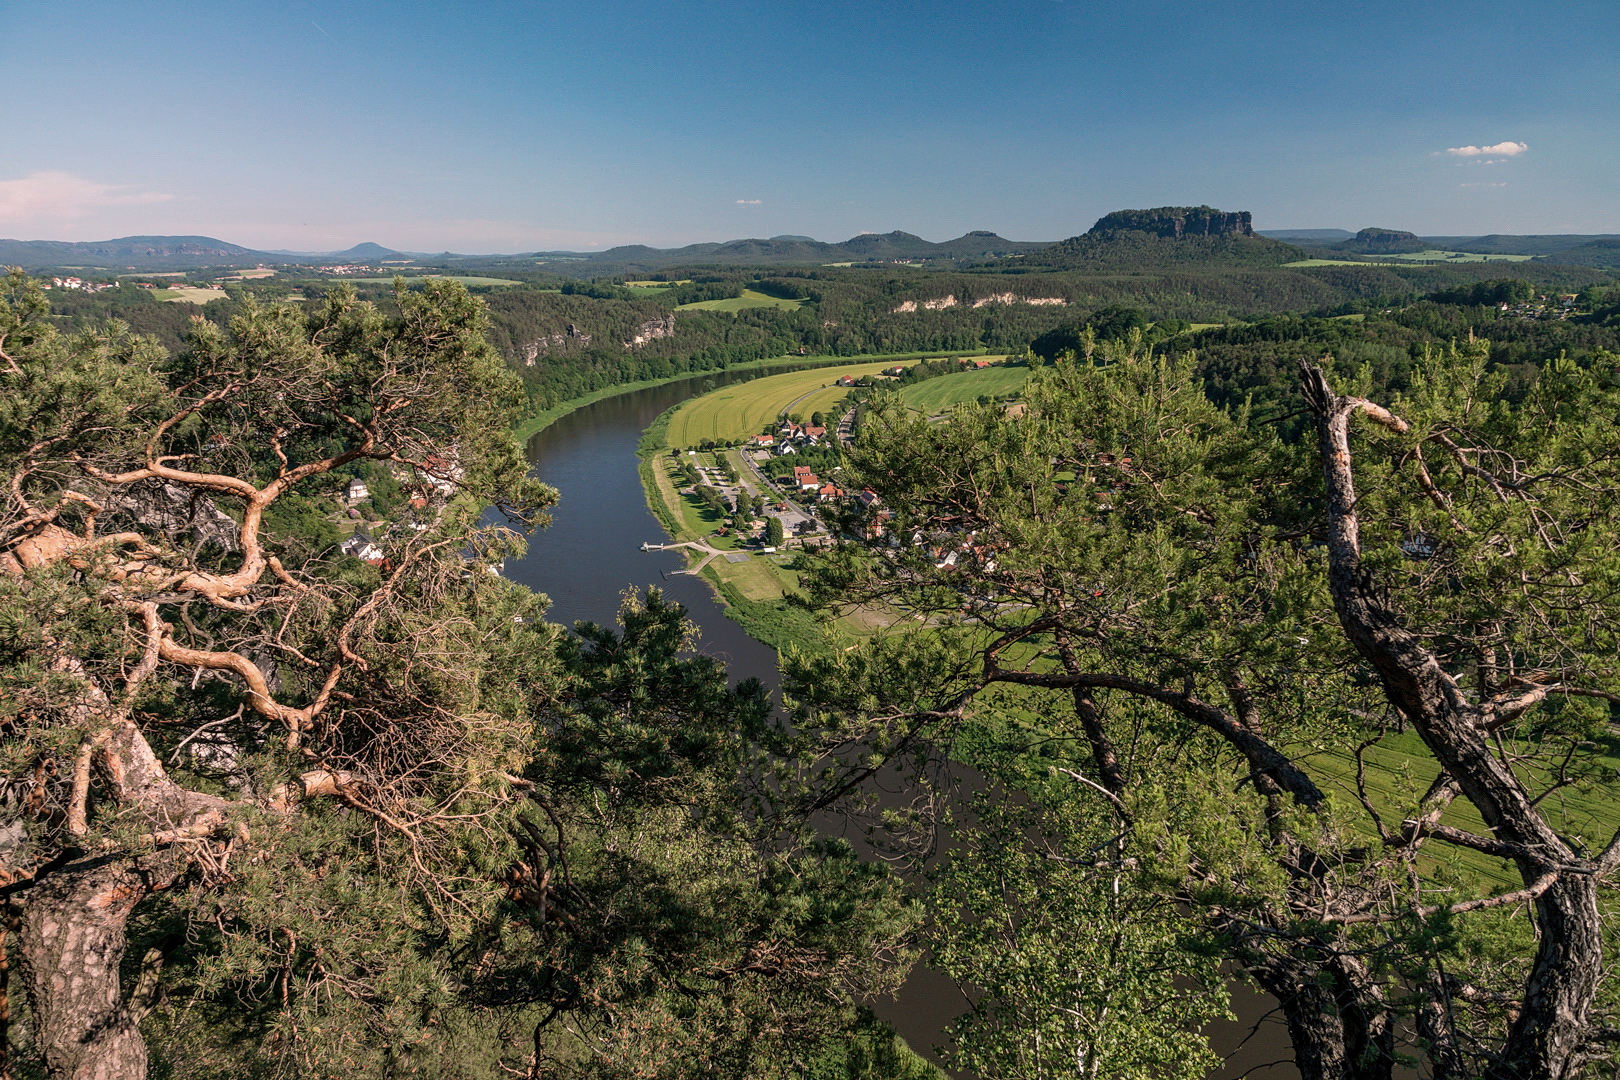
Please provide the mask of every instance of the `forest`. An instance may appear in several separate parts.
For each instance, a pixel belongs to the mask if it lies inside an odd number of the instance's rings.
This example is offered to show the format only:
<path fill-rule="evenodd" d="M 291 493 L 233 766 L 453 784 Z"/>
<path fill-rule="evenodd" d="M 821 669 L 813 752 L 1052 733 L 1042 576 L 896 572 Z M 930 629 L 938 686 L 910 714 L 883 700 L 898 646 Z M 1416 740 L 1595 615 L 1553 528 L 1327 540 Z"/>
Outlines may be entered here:
<path fill-rule="evenodd" d="M 1053 331 L 1073 347 L 1074 332 L 1106 311 L 1154 325 L 1222 323 L 1241 336 L 1245 325 L 1277 316 L 1325 318 L 1403 312 L 1423 299 L 1468 310 L 1422 331 L 1465 333 L 1472 327 L 1526 356 L 1566 347 L 1579 351 L 1613 340 L 1596 299 L 1613 279 L 1602 270 L 1538 263 L 1516 263 L 1508 280 L 1500 265 L 1414 266 L 1259 266 L 1197 256 L 1167 264 L 1137 258 L 1139 243 L 1276 242 L 1247 236 L 1167 240 L 1139 230 L 1108 233 L 1110 260 L 1102 269 L 1066 270 L 1037 267 L 1026 256 L 965 271 L 930 271 L 904 267 L 722 268 L 703 266 L 659 273 L 677 285 L 649 294 L 624 286 L 624 278 L 536 281 L 506 288 L 473 286 L 490 310 L 489 339 L 523 380 L 535 412 L 616 384 L 722 369 L 733 363 L 789 354 L 835 355 L 984 349 L 1015 354 Z M 290 281 L 229 283 L 225 298 L 201 308 L 153 300 L 149 291 L 129 286 L 94 294 L 56 293 L 56 320 L 76 329 L 115 319 L 177 350 L 194 314 L 223 325 L 250 295 L 267 301 L 287 298 Z M 1581 293 L 1583 320 L 1553 323 L 1500 319 L 1489 308 L 1496 294 Z M 682 304 L 737 295 L 743 288 L 807 303 L 796 309 L 751 308 L 735 312 L 678 309 Z M 1218 350 L 1230 366 L 1235 342 L 1179 335 L 1176 347 Z M 1270 385 L 1272 373 L 1256 342 L 1245 340 L 1240 349 L 1254 353 L 1260 370 L 1247 384 Z M 391 286 L 366 283 L 358 294 L 386 307 L 393 302 Z M 331 281 L 302 283 L 305 302 L 318 301 Z"/>
<path fill-rule="evenodd" d="M 1204 1077 L 1218 1061 L 1199 1031 L 1230 1010 L 1233 977 L 1273 995 L 1306 1080 L 1391 1080 L 1414 1062 L 1435 1079 L 1600 1076 L 1620 1047 L 1615 878 L 1620 872 L 1620 637 L 1620 292 L 1604 272 L 1571 266 L 1273 267 L 1202 262 L 1121 269 L 688 268 L 650 294 L 615 278 L 470 288 L 442 279 L 367 285 L 242 283 L 202 308 L 157 302 L 137 288 L 50 295 L 14 272 L 0 295 L 0 458 L 9 497 L 0 519 L 0 896 L 0 1071 L 30 1077 L 793 1077 L 922 1080 L 939 1075 L 872 1019 L 867 1004 L 898 986 L 923 950 L 973 997 L 948 1032 L 948 1063 L 986 1077 Z M 691 624 L 655 591 L 626 596 L 617 626 L 553 627 L 537 596 L 488 572 L 543 523 L 556 493 L 533 479 L 509 432 L 525 415 L 606 387 L 800 352 L 841 355 L 954 348 L 1028 355 L 1033 370 L 1020 408 L 968 402 L 933 424 L 882 394 L 868 400 L 840 484 L 873 495 L 838 511 L 840 543 L 795 565 L 806 609 L 884 611 L 890 629 L 850 645 L 784 654 L 784 707 L 690 649 Z M 311 509 L 353 477 L 398 521 L 349 555 Z M 744 288 L 807 302 L 794 309 L 679 310 Z M 811 827 L 838 814 L 888 853 L 877 861 Z M 868 783 L 878 771 L 902 775 L 914 800 L 879 806 Z M 1546 293 L 1557 317 L 1514 317 L 1501 306 Z"/>

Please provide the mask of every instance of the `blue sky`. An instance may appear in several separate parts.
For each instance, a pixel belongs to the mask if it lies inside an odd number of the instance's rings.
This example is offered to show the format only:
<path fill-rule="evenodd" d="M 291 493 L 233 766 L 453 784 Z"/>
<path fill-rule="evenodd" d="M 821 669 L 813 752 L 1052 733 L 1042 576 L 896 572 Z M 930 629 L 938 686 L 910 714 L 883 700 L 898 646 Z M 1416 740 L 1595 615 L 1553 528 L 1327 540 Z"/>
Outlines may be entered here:
<path fill-rule="evenodd" d="M 255 247 L 331 251 L 366 239 L 402 249 L 488 252 L 688 242 L 793 233 L 837 241 L 863 231 L 907 230 L 937 241 L 984 228 L 1018 239 L 1066 238 L 1113 209 L 1190 203 L 1253 211 L 1257 228 L 1382 226 L 1426 233 L 1620 232 L 1620 10 L 1615 0 L 1548 5 L 1442 0 L 1426 3 L 1158 3 L 1151 0 L 984 2 L 438 2 L 45 3 L 0 1 L 0 64 L 10 89 L 0 119 L 0 237 L 87 240 L 142 233 L 200 233 Z"/>

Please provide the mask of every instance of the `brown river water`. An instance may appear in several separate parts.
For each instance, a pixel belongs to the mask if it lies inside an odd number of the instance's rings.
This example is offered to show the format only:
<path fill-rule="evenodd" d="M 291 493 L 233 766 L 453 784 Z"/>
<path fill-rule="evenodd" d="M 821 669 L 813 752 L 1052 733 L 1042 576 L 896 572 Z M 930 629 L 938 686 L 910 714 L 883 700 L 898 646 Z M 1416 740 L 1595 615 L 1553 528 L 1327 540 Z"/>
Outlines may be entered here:
<path fill-rule="evenodd" d="M 599 400 L 559 419 L 531 440 L 527 450 L 537 476 L 562 492 L 550 527 L 531 536 L 528 554 L 507 561 L 505 575 L 551 598 L 550 619 L 568 626 L 579 619 L 612 624 L 620 595 L 628 588 L 655 585 L 684 606 L 701 631 L 700 650 L 725 662 L 733 681 L 752 676 L 775 688 L 778 678 L 775 650 L 753 639 L 727 617 L 708 586 L 699 578 L 669 573 L 685 566 L 678 551 L 642 552 L 642 541 L 663 542 L 667 535 L 646 506 L 634 455 L 642 431 L 665 409 L 708 388 L 746 379 L 748 374 L 713 373 Z M 1210 1029 L 1217 1051 L 1230 1056 L 1225 1067 L 1210 1075 L 1212 1080 L 1294 1080 L 1298 1077 L 1283 1029 L 1275 1017 L 1263 1021 L 1272 1001 L 1237 985 L 1233 1000 L 1240 1019 Z M 949 978 L 924 963 L 918 966 L 895 999 L 873 1002 L 871 1007 L 921 1053 L 938 1062 L 944 1026 L 965 1009 L 965 999 Z"/>

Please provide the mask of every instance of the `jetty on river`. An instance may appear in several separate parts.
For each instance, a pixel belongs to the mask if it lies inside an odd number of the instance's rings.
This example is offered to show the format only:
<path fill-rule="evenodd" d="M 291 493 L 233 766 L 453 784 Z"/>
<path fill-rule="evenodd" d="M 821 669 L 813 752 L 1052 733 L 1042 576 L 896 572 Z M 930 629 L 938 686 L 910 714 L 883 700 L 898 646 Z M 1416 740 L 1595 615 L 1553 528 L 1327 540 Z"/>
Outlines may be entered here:
<path fill-rule="evenodd" d="M 659 544 L 643 542 L 640 549 L 644 552 L 685 548 L 691 548 L 704 554 L 703 558 L 696 564 L 688 568 L 672 571 L 670 573 L 679 574 L 696 575 L 716 557 L 723 557 L 730 561 L 736 562 L 745 561 L 749 556 L 747 552 L 721 550 L 699 541 L 685 541 Z"/>

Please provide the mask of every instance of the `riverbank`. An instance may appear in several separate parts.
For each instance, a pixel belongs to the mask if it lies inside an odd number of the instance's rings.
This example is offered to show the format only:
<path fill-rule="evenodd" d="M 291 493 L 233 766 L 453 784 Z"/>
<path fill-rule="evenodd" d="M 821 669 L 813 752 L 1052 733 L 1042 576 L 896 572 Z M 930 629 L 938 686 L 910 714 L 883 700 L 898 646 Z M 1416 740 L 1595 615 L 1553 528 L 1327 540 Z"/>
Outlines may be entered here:
<path fill-rule="evenodd" d="M 739 562 L 710 558 L 693 574 L 709 586 L 725 613 L 750 636 L 780 653 L 791 647 L 804 651 L 823 651 L 848 635 L 848 627 L 818 614 L 798 601 L 798 578 L 787 555 L 744 551 L 748 558 Z M 703 511 L 684 505 L 688 500 L 678 490 L 668 470 L 669 450 L 666 434 L 670 419 L 683 403 L 678 403 L 659 415 L 643 433 L 637 452 L 639 472 L 647 507 L 674 541 L 714 543 L 713 538 L 687 520 L 691 514 L 703 515 Z"/>
<path fill-rule="evenodd" d="M 689 371 L 665 377 L 612 385 L 560 403 L 548 409 L 532 414 L 514 427 L 513 434 L 521 442 L 526 442 L 562 417 L 592 403 L 623 394 L 709 375 L 724 375 L 740 372 L 758 371 L 763 374 L 779 368 L 786 369 L 847 366 L 882 361 L 903 361 L 948 355 L 975 356 L 985 353 L 983 349 L 966 352 L 913 352 L 890 354 L 867 354 L 856 356 L 794 356 L 790 355 L 738 363 L 708 371 Z"/>
<path fill-rule="evenodd" d="M 872 628 L 856 618 L 827 619 L 798 602 L 797 575 L 788 564 L 790 559 L 760 556 L 739 563 L 714 558 L 696 574 L 710 588 L 728 616 L 751 636 L 779 652 L 791 647 L 813 651 L 827 648 L 834 642 L 870 633 Z M 843 356 L 786 356 L 736 364 L 709 372 L 689 372 L 667 377 L 614 385 L 564 402 L 533 415 L 513 429 L 518 440 L 527 442 L 557 421 L 582 408 L 613 397 L 711 375 L 733 377 L 740 372 L 765 377 L 782 371 L 891 364 L 945 356 L 977 356 L 986 354 L 982 349 Z M 660 451 L 668 451 L 666 434 L 669 420 L 685 401 L 667 408 L 644 431 L 638 448 L 639 472 L 646 506 L 675 541 L 710 541 L 710 537 L 684 523 L 679 494 L 671 487 L 667 494 L 661 493 L 659 476 L 651 464 Z"/>

